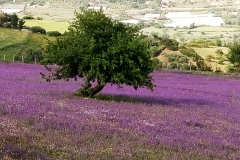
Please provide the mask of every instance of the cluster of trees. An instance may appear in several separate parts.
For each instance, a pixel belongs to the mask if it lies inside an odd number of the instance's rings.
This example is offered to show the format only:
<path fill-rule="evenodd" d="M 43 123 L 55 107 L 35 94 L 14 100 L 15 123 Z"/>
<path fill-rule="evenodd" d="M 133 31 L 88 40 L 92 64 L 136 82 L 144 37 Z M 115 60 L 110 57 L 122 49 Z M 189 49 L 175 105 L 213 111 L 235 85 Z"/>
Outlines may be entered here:
<path fill-rule="evenodd" d="M 21 30 L 24 26 L 25 22 L 23 19 L 19 19 L 17 15 L 15 14 L 11 14 L 13 15 L 8 14 L 0 13 L 0 26 L 3 27 L 8 28 L 17 29 Z"/>

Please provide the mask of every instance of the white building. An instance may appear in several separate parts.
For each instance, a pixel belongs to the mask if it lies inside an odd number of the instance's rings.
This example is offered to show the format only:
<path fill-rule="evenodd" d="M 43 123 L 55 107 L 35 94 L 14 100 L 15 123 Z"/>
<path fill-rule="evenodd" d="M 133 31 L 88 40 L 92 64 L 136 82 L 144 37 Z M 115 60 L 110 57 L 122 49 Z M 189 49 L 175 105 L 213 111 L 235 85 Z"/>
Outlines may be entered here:
<path fill-rule="evenodd" d="M 26 5 L 22 4 L 11 4 L 4 6 L 1 10 L 1 12 L 9 14 L 17 13 L 21 12 L 25 10 Z"/>
<path fill-rule="evenodd" d="M 128 20 L 124 20 L 120 21 L 123 23 L 132 24 L 138 24 L 139 22 L 139 21 L 134 19 L 130 19 Z"/>
<path fill-rule="evenodd" d="M 189 12 L 170 12 L 166 14 L 165 13 L 165 17 L 168 19 L 172 19 L 183 18 L 190 18 L 195 17 Z"/>
<path fill-rule="evenodd" d="M 169 18 L 169 22 L 164 24 L 164 26 L 169 27 L 177 27 L 181 28 L 186 27 L 190 27 L 190 26 L 193 22 L 195 26 L 203 25 L 212 26 L 219 26 L 224 25 L 224 22 L 222 18 L 220 17 L 213 17 L 213 14 L 206 14 L 192 15 L 191 13 L 187 12 L 171 12 L 165 15 L 168 20 Z"/>

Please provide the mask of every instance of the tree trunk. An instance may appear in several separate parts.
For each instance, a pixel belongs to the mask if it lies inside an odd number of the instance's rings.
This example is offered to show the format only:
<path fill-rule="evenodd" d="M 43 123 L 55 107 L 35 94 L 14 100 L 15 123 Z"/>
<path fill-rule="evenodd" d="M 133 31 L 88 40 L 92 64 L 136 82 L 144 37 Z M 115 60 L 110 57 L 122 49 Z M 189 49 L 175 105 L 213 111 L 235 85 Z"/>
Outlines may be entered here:
<path fill-rule="evenodd" d="M 92 97 L 99 92 L 104 88 L 105 84 L 103 85 L 99 85 L 99 84 L 90 90 L 92 90 L 92 95 L 89 97 Z"/>
<path fill-rule="evenodd" d="M 90 83 L 86 83 L 81 89 L 77 91 L 77 96 L 79 92 L 80 94 L 81 95 L 85 97 L 92 97 L 102 90 L 104 88 L 105 84 L 98 84 L 94 87 L 92 89 L 92 85 Z"/>

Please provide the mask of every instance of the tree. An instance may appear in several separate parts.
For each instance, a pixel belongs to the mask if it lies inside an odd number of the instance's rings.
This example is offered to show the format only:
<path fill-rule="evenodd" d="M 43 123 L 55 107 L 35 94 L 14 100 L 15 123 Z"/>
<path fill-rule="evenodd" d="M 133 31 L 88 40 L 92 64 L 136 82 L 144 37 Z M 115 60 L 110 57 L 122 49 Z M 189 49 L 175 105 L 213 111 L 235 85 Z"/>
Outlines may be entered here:
<path fill-rule="evenodd" d="M 19 19 L 17 15 L 15 14 L 14 14 L 10 16 L 11 21 L 10 22 L 11 26 L 13 29 L 17 29 L 18 27 L 18 21 Z"/>
<path fill-rule="evenodd" d="M 24 27 L 25 21 L 22 19 L 21 18 L 18 22 L 18 29 L 20 30 Z"/>
<path fill-rule="evenodd" d="M 105 15 L 102 10 L 97 11 L 91 10 L 86 10 L 82 9 L 80 13 L 75 13 L 76 17 L 76 21 L 71 23 L 67 31 L 61 36 L 56 38 L 54 42 L 49 41 L 46 51 L 47 55 L 45 60 L 45 64 L 53 63 L 60 66 L 53 74 L 53 79 L 64 79 L 82 77 L 85 83 L 81 86 L 83 87 L 77 92 L 84 96 L 92 97 L 103 89 L 107 83 L 116 84 L 120 86 L 124 84 L 132 86 L 136 89 L 139 87 L 146 87 L 152 90 L 153 89 L 152 78 L 149 74 L 154 70 L 155 64 L 151 58 L 149 48 L 150 47 L 146 39 L 147 37 L 141 34 L 138 27 L 127 25 L 113 19 Z"/>
<path fill-rule="evenodd" d="M 229 49 L 230 49 L 228 54 L 227 57 L 228 61 L 234 64 L 234 66 L 238 67 L 238 72 L 240 72 L 240 42 L 234 42 L 233 44 L 229 45 Z"/>

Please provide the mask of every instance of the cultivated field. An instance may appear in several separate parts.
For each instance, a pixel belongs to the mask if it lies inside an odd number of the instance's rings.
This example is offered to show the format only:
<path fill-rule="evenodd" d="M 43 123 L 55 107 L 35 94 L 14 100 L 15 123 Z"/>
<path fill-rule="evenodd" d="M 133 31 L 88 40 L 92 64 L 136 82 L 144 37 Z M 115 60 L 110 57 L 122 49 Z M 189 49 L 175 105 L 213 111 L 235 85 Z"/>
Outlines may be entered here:
<path fill-rule="evenodd" d="M 229 159 L 236 160 L 240 159 L 240 88 L 240 82 L 239 78 L 189 74 L 178 72 L 159 71 L 152 74 L 156 86 L 153 92 L 141 87 L 136 91 L 131 87 L 126 86 L 120 87 L 108 85 L 101 92 L 99 98 L 109 99 L 110 101 L 77 97 L 73 96 L 74 91 L 80 88 L 81 80 L 65 82 L 61 81 L 45 82 L 38 73 L 46 71 L 43 66 L 17 63 L 13 64 L 0 63 L 0 157 L 7 159 L 100 159 L 191 159 Z"/>
<path fill-rule="evenodd" d="M 68 23 L 70 22 L 56 22 L 48 20 L 25 20 L 25 25 L 30 27 L 35 26 L 40 26 L 44 28 L 47 32 L 50 31 L 58 31 L 62 33 L 65 33 L 63 32 L 67 31 L 68 28 L 70 24 Z"/>

